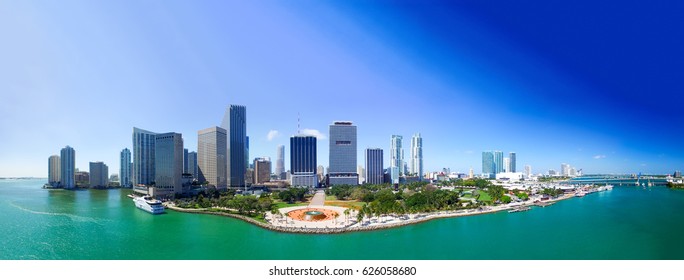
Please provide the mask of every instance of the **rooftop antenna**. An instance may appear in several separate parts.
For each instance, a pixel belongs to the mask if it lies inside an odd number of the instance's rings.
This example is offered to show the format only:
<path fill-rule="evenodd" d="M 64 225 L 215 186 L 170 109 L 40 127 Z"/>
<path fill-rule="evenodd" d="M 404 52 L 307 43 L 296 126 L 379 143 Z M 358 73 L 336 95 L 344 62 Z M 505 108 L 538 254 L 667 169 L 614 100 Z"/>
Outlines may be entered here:
<path fill-rule="evenodd" d="M 297 133 L 299 136 L 300 132 L 300 115 L 298 111 L 297 129 Z"/>

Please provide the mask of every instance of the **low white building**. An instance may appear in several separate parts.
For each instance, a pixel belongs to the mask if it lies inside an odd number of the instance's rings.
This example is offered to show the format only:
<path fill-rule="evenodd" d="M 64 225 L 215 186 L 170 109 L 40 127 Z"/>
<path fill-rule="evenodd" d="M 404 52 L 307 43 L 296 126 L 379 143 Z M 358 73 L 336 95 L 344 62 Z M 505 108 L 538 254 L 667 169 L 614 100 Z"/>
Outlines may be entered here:
<path fill-rule="evenodd" d="M 496 174 L 496 180 L 502 182 L 518 182 L 523 180 L 524 174 L 521 172 L 504 172 Z"/>

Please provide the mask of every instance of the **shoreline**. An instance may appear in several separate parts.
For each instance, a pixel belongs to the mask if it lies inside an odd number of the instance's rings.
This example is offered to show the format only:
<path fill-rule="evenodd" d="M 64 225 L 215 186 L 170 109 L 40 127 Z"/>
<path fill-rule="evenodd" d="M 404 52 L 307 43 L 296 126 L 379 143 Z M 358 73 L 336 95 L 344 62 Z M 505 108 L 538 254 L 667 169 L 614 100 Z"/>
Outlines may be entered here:
<path fill-rule="evenodd" d="M 268 230 L 285 233 L 310 234 L 338 234 L 358 232 L 389 229 L 417 224 L 437 219 L 479 215 L 495 213 L 511 209 L 520 206 L 535 206 L 535 202 L 529 201 L 510 205 L 493 206 L 489 209 L 483 210 L 454 210 L 426 213 L 421 213 L 413 214 L 413 218 L 397 222 L 383 223 L 371 223 L 365 226 L 363 221 L 360 223 L 355 222 L 343 227 L 315 227 L 311 228 L 303 227 L 291 227 L 274 225 L 270 222 L 264 223 L 253 218 L 237 214 L 209 211 L 205 209 L 188 209 L 177 207 L 168 203 L 164 206 L 174 211 L 185 213 L 205 214 L 236 218 Z M 575 197 L 575 195 L 570 195 L 566 194 L 555 199 L 549 200 L 544 202 L 557 202 Z M 301 208 L 308 208 L 308 206 L 298 206 Z"/>

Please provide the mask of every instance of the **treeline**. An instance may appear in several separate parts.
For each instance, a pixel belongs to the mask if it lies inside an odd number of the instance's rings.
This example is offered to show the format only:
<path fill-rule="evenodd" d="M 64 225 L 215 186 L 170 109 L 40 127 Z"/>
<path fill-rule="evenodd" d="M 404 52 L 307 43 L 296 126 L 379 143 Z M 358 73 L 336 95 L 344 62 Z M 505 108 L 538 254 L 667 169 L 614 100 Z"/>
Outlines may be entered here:
<path fill-rule="evenodd" d="M 667 185 L 668 188 L 675 189 L 684 189 L 684 184 L 677 184 L 672 182 L 668 182 Z"/>
<path fill-rule="evenodd" d="M 252 216 L 262 214 L 271 210 L 274 204 L 270 194 L 264 193 L 258 197 L 251 195 L 236 195 L 235 190 L 230 190 L 222 192 L 217 191 L 214 189 L 210 189 L 206 192 L 201 192 L 196 196 L 188 198 L 179 198 L 174 201 L 175 205 L 182 208 L 200 208 L 221 207 L 236 210 L 238 214 Z"/>

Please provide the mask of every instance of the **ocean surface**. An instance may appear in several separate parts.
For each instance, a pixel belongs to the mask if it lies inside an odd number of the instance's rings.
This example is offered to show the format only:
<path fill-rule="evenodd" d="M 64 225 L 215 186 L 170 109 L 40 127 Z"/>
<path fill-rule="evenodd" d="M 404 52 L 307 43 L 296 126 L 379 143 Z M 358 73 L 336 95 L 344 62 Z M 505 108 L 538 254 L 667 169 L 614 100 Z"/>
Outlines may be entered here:
<path fill-rule="evenodd" d="M 0 259 L 106 259 L 244 259 L 249 260 L 272 259 L 448 259 L 533 259 L 684 259 L 684 190 L 671 190 L 664 187 L 616 187 L 612 190 L 562 201 L 551 206 L 518 213 L 499 212 L 494 214 L 434 220 L 420 224 L 386 230 L 332 235 L 309 235 L 272 232 L 236 219 L 216 216 L 180 213 L 167 210 L 166 214 L 154 216 L 136 208 L 125 190 L 90 190 L 74 191 L 41 189 L 45 180 L 0 180 Z"/>

